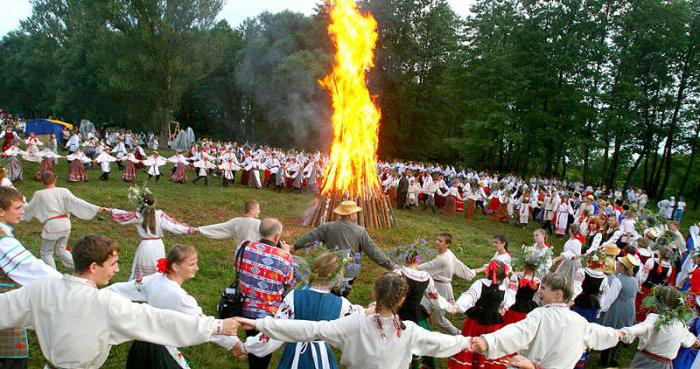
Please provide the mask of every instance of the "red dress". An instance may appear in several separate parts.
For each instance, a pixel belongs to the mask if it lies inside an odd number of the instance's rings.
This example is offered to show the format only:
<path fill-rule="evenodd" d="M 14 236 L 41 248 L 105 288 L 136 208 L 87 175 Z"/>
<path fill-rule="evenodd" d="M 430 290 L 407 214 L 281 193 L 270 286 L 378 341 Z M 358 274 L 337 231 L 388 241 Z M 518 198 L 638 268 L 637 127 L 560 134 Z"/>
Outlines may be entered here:
<path fill-rule="evenodd" d="M 136 177 L 136 170 L 135 165 L 132 161 L 128 160 L 126 160 L 125 168 L 123 174 L 123 180 L 126 182 L 133 182 Z"/>
<path fill-rule="evenodd" d="M 535 277 L 528 278 L 519 273 L 518 281 L 513 281 L 510 283 L 518 283 L 516 297 L 516 301 L 504 315 L 503 318 L 505 324 L 510 324 L 515 323 L 525 318 L 529 312 L 537 308 L 537 304 L 534 302 L 533 298 L 539 287 L 539 280 Z"/>
<path fill-rule="evenodd" d="M 655 260 L 653 266 L 649 272 L 648 278 L 642 285 L 635 299 L 636 315 L 636 322 L 644 321 L 649 311 L 642 306 L 642 301 L 651 294 L 651 291 L 654 286 L 663 286 L 670 272 L 671 267 L 662 264 L 657 260 Z"/>

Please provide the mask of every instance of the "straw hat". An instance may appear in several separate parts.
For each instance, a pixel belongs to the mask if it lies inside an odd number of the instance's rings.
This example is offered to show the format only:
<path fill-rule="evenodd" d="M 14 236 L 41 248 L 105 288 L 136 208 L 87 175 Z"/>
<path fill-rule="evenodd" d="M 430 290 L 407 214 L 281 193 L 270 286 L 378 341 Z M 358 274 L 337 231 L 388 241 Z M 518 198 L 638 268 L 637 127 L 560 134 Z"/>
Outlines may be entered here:
<path fill-rule="evenodd" d="M 622 257 L 617 257 L 617 261 L 618 261 L 624 265 L 626 269 L 631 271 L 632 270 L 636 267 L 640 266 L 641 262 L 638 258 L 631 254 L 627 254 L 626 256 Z"/>
<path fill-rule="evenodd" d="M 603 254 L 614 257 L 619 255 L 621 251 L 621 249 L 614 243 L 607 243 L 603 244 Z"/>
<path fill-rule="evenodd" d="M 595 201 L 595 197 L 592 195 L 588 195 L 586 198 L 590 200 Z"/>
<path fill-rule="evenodd" d="M 363 209 L 357 205 L 355 201 L 343 201 L 340 205 L 333 210 L 333 212 L 339 215 L 348 215 L 359 212 Z"/>
<path fill-rule="evenodd" d="M 604 261 L 604 265 L 602 269 L 603 273 L 608 274 L 614 274 L 616 271 L 615 261 L 614 257 L 606 256 Z"/>

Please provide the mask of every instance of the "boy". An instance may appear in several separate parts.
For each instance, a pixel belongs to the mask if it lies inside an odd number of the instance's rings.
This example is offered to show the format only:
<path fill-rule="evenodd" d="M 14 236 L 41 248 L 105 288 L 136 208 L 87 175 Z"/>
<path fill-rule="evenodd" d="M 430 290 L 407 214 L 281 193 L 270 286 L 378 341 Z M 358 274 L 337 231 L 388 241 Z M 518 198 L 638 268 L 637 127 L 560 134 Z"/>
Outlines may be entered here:
<path fill-rule="evenodd" d="M 471 351 L 483 353 L 489 359 L 499 358 L 520 351 L 526 358 L 516 357 L 517 367 L 526 368 L 542 368 L 553 369 L 574 367 L 586 349 L 602 350 L 615 346 L 624 334 L 615 329 L 588 322 L 582 317 L 569 309 L 568 305 L 573 295 L 572 281 L 567 275 L 551 273 L 543 277 L 538 294 L 541 299 L 541 307 L 535 309 L 519 322 L 508 325 L 495 332 L 472 338 Z"/>
<path fill-rule="evenodd" d="M 48 368 L 100 368 L 108 357 L 111 346 L 135 339 L 171 346 L 188 346 L 204 343 L 214 334 L 235 335 L 238 324 L 233 319 L 217 320 L 211 317 L 186 315 L 175 311 L 157 309 L 145 304 L 137 304 L 107 289 L 100 290 L 96 287 L 108 284 L 112 276 L 118 272 L 119 247 L 113 239 L 99 235 L 90 235 L 82 238 L 76 242 L 72 250 L 75 266 L 75 275 L 65 275 L 61 278 L 47 278 L 29 284 L 19 289 L 0 295 L 0 306 L 8 307 L 0 317 L 0 329 L 21 326 L 32 326 L 39 338 L 42 352 L 48 363 Z"/>
<path fill-rule="evenodd" d="M 22 194 L 14 188 L 0 187 L 0 237 L 0 288 L 0 294 L 16 289 L 21 285 L 43 278 L 60 278 L 60 273 L 32 255 L 13 235 L 12 225 L 19 223 L 24 213 L 24 202 Z M 13 328 L 0 331 L 0 368 L 28 368 L 28 355 L 27 336 L 24 328 Z"/>
<path fill-rule="evenodd" d="M 459 260 L 452 252 L 449 248 L 452 241 L 452 235 L 449 233 L 441 233 L 436 237 L 435 246 L 438 255 L 433 259 L 418 266 L 418 270 L 422 270 L 428 272 L 434 280 L 436 288 L 439 294 L 451 303 L 455 301 L 451 282 L 454 275 L 458 276 L 468 281 L 474 278 L 476 273 Z M 437 323 L 444 330 L 450 334 L 455 335 L 460 334 L 460 330 L 455 327 L 445 316 L 443 311 L 434 309 L 433 313 Z M 423 305 L 430 310 L 428 303 Z"/>

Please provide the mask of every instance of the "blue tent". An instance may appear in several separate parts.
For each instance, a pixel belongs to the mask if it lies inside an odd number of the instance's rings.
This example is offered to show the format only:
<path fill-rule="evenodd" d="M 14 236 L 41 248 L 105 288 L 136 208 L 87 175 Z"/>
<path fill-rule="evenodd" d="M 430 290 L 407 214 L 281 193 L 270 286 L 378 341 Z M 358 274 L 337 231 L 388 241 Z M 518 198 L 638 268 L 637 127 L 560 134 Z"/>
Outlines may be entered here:
<path fill-rule="evenodd" d="M 26 122 L 26 126 L 25 133 L 28 134 L 34 133 L 36 136 L 45 135 L 55 134 L 58 141 L 61 142 L 62 140 L 62 132 L 64 128 L 72 129 L 73 126 L 69 123 L 51 119 L 34 119 Z"/>

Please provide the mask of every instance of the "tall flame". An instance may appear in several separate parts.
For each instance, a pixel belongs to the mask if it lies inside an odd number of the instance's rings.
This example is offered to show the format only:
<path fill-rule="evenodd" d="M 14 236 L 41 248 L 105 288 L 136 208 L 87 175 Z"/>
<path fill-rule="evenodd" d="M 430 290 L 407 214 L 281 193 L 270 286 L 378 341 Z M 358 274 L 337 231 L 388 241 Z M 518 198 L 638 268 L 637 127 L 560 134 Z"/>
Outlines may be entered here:
<path fill-rule="evenodd" d="M 377 23 L 371 15 L 364 15 L 359 12 L 355 0 L 334 0 L 330 23 L 328 30 L 336 45 L 334 68 L 320 83 L 331 92 L 334 111 L 332 119 L 334 136 L 330 156 L 330 165 L 326 168 L 325 179 L 322 189 L 322 194 L 340 193 L 347 198 L 352 198 L 377 191 L 379 184 L 376 171 L 379 121 L 381 115 L 368 90 L 366 83 L 366 75 L 369 69 L 373 67 L 374 50 L 377 39 Z"/>

